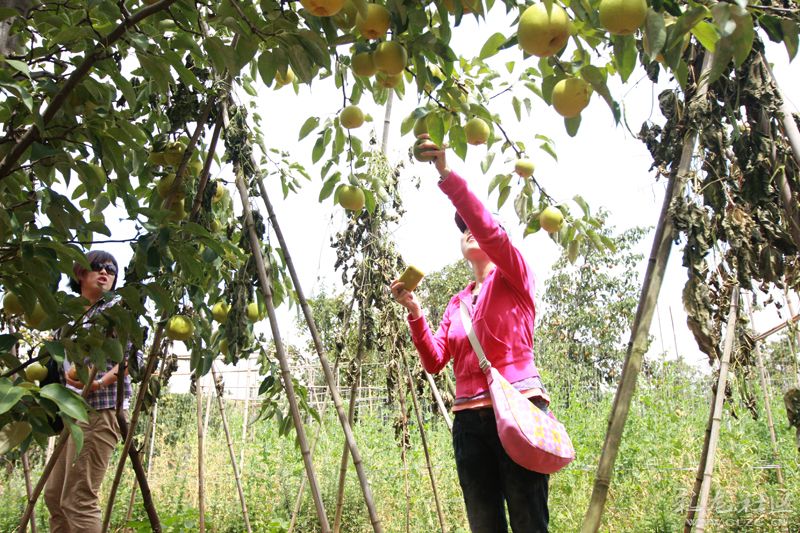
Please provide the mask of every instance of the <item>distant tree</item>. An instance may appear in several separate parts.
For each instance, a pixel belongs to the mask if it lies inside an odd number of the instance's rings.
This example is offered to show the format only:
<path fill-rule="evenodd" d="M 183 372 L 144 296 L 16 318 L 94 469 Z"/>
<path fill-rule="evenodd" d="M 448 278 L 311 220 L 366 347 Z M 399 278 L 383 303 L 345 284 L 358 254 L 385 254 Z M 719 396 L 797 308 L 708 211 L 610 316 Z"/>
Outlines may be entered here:
<path fill-rule="evenodd" d="M 602 234 L 614 243 L 615 251 L 590 251 L 573 264 L 564 256 L 555 263 L 553 276 L 548 280 L 543 302 L 543 310 L 539 312 L 540 322 L 537 331 L 537 345 L 542 349 L 537 360 L 543 368 L 558 366 L 565 359 L 598 376 L 603 382 L 610 383 L 619 375 L 625 351 L 625 336 L 630 330 L 640 291 L 637 275 L 643 256 L 632 249 L 648 231 L 644 228 L 637 227 L 624 231 L 616 236 L 612 234 L 613 228 L 603 229 Z"/>

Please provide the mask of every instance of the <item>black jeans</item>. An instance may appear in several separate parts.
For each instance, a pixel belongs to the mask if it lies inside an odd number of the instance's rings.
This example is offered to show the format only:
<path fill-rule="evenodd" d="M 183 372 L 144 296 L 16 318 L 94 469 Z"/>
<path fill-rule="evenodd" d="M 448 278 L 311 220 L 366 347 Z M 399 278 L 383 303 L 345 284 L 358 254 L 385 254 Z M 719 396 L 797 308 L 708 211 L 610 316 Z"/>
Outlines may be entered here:
<path fill-rule="evenodd" d="M 528 470 L 512 461 L 503 448 L 497 433 L 493 408 L 459 410 L 454 414 L 453 431 L 453 444 L 458 475 L 463 494 L 470 526 L 472 533 L 507 533 L 507 526 L 504 504 L 507 503 L 511 528 L 514 533 L 544 533 L 548 531 L 549 514 L 547 502 L 549 476 Z"/>

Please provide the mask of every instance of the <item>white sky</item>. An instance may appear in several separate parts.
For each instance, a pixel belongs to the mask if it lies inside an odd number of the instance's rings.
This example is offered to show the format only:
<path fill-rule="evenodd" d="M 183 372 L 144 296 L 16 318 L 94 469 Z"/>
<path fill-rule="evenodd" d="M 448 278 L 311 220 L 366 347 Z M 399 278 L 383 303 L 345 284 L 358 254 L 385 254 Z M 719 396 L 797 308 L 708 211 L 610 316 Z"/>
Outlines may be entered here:
<path fill-rule="evenodd" d="M 536 178 L 552 196 L 562 202 L 570 202 L 574 215 L 580 213 L 570 198 L 580 193 L 596 212 L 602 206 L 611 213 L 610 222 L 618 231 L 635 226 L 656 226 L 666 184 L 648 171 L 652 160 L 643 143 L 635 138 L 623 125 L 615 126 L 609 108 L 596 94 L 583 114 L 580 130 L 574 139 L 566 134 L 561 116 L 521 85 L 513 94 L 532 98 L 532 115 L 517 123 L 511 105 L 510 93 L 492 101 L 490 109 L 501 116 L 510 138 L 523 141 L 536 165 Z M 259 85 L 257 103 L 267 146 L 286 150 L 309 171 L 313 179 L 301 192 L 283 200 L 278 180 L 266 183 L 306 294 L 311 296 L 325 284 L 338 287 L 340 275 L 332 270 L 336 255 L 330 247 L 330 237 L 345 227 L 347 214 L 329 198 L 320 204 L 316 201 L 322 184 L 318 166 L 311 165 L 311 150 L 317 134 L 313 133 L 298 143 L 298 131 L 307 117 L 314 115 L 323 120 L 336 115 L 342 106 L 342 96 L 329 77 L 310 86 L 301 85 L 297 96 L 289 86 L 276 91 Z M 400 138 L 400 122 L 419 104 L 411 86 L 404 101 L 394 100 L 388 150 L 389 162 L 406 161 L 400 186 L 406 213 L 393 235 L 405 260 L 430 273 L 460 258 L 458 234 L 452 221 L 453 209 L 436 185 L 438 176 L 432 165 L 408 162 L 407 149 L 414 142 L 411 134 Z M 676 352 L 703 369 L 708 358 L 700 352 L 687 328 L 680 296 L 687 275 L 681 265 L 681 248 L 674 247 L 651 330 L 655 338 L 649 356 L 661 352 L 662 346 L 671 355 Z M 623 87 L 615 77 L 610 90 L 623 105 L 629 126 L 635 134 L 646 119 L 662 124 L 656 95 L 668 85 L 662 72 L 662 86 L 655 88 L 639 69 Z M 538 295 L 542 295 L 553 265 L 562 250 L 541 231 L 522 240 L 522 228 L 516 226 L 511 197 L 501 212 L 513 238 L 535 270 L 539 280 Z M 467 16 L 453 31 L 452 48 L 463 57 L 477 56 L 485 40 L 497 30 L 509 37 L 515 30 L 499 4 L 480 25 Z M 485 146 L 470 147 L 465 162 L 453 154 L 448 159 L 451 167 L 465 177 L 479 197 L 486 199 L 488 183 L 495 174 L 511 170 L 513 154 L 499 155 L 500 142 L 491 148 L 498 152 L 493 165 L 484 176 L 479 167 L 488 150 Z M 800 62 L 789 63 L 785 47 L 767 42 L 767 58 L 774 63 L 774 71 L 792 110 L 797 111 L 800 77 Z M 353 132 L 366 142 L 372 129 L 381 138 L 384 110 L 365 95 L 359 104 L 374 120 Z M 500 72 L 507 61 L 517 61 L 512 80 L 535 59 L 524 60 L 518 47 L 503 51 L 489 61 Z M 537 149 L 534 137 L 538 132 L 553 138 L 559 162 Z M 285 340 L 296 339 L 293 329 L 294 313 L 282 308 L 280 314 Z M 773 309 L 756 317 L 756 330 L 763 331 L 780 321 Z M 105 245 L 125 265 L 131 257 L 129 245 Z M 643 239 L 640 249 L 645 256 L 640 271 L 643 276 L 652 241 L 652 232 Z M 109 220 L 115 239 L 132 233 L 129 223 L 116 226 Z M 674 342 L 669 313 L 673 313 L 677 346 Z M 497 191 L 486 202 L 495 211 Z M 230 179 L 230 169 L 224 169 L 219 177 Z M 415 189 L 415 176 L 422 178 L 422 187 Z M 259 326 L 269 331 L 266 321 Z M 242 90 L 239 98 L 249 98 Z"/>

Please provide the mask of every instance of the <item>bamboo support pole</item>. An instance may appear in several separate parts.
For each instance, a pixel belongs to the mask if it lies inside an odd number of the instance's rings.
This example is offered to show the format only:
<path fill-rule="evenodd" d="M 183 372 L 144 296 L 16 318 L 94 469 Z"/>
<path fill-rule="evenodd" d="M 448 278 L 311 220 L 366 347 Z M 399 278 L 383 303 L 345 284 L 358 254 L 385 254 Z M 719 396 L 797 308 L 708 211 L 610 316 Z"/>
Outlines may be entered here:
<path fill-rule="evenodd" d="M 435 505 L 440 527 L 442 533 L 446 533 L 447 531 L 444 518 L 439 499 L 435 475 L 431 461 L 428 447 L 426 434 L 424 428 L 424 422 L 414 386 L 413 377 L 411 373 L 410 368 L 405 361 L 405 355 L 401 354 L 399 359 L 401 366 L 405 368 L 405 371 L 411 396 L 413 406 L 416 416 L 423 448 L 423 450 L 430 479 Z"/>
<path fill-rule="evenodd" d="M 204 472 L 204 428 L 202 423 L 203 419 L 203 405 L 201 377 L 196 375 L 195 384 L 196 407 L 197 421 L 197 444 L 198 456 L 197 460 L 198 470 L 198 507 L 199 513 L 198 530 L 202 533 L 205 531 L 205 495 Z"/>
<path fill-rule="evenodd" d="M 245 376 L 245 391 L 244 406 L 242 424 L 242 434 L 239 465 L 240 465 L 240 474 L 243 480 L 245 467 L 245 454 L 249 425 L 249 407 L 251 391 L 251 362 L 249 358 L 246 360 L 248 367 Z"/>
<path fill-rule="evenodd" d="M 363 330 L 364 320 L 364 309 L 360 307 L 360 312 L 358 328 L 358 341 L 355 360 L 356 370 L 356 375 L 353 377 L 351 385 L 347 419 L 351 427 L 354 421 L 356 404 L 359 391 L 359 382 L 361 375 L 361 365 L 364 353 L 364 334 Z M 349 451 L 347 442 L 345 442 L 341 456 L 337 489 L 336 505 L 333 530 L 334 533 L 339 533 L 341 524 L 341 519 L 343 511 L 345 483 L 349 457 Z M 364 272 L 366 272 L 366 266 L 364 266 Z"/>
<path fill-rule="evenodd" d="M 786 325 L 792 329 L 794 334 L 789 336 L 791 351 L 792 349 L 793 360 L 795 367 L 795 379 L 796 383 L 800 384 L 800 370 L 798 370 L 798 366 L 797 349 L 800 344 L 800 331 L 793 325 L 795 321 L 800 315 L 795 315 L 795 310 L 787 289 L 784 284 L 784 299 L 792 317 L 793 317 L 791 325 L 787 320 Z"/>
<path fill-rule="evenodd" d="M 148 451 L 147 462 L 147 476 L 149 477 L 151 470 L 152 462 L 154 453 L 154 449 L 156 437 L 157 418 L 158 412 L 158 402 L 155 402 L 152 418 L 152 425 L 150 435 L 150 446 Z"/>
<path fill-rule="evenodd" d="M 246 228 L 249 238 L 251 252 L 256 262 L 256 268 L 258 273 L 259 287 L 264 297 L 276 352 L 281 370 L 283 385 L 285 390 L 309 482 L 319 522 L 323 533 L 329 533 L 330 529 L 314 467 L 292 379 L 287 356 L 282 340 L 272 299 L 271 282 L 266 270 L 259 240 L 255 230 L 250 204 L 250 198 L 240 169 L 236 169 L 236 185 L 241 198 Z M 227 104 L 223 101 L 222 116 L 227 129 L 229 120 Z M 284 249 L 288 263 L 288 252 Z"/>
<path fill-rule="evenodd" d="M 755 342 L 761 341 L 769 337 L 775 333 L 791 325 L 800 320 L 800 315 L 796 315 L 791 318 L 766 331 L 759 334 L 754 337 Z"/>
<path fill-rule="evenodd" d="M 673 224 L 668 212 L 673 199 L 681 194 L 691 168 L 692 160 L 698 135 L 698 131 L 690 131 L 685 136 L 678 169 L 670 177 L 655 234 L 646 272 L 628 345 L 622 373 L 611 411 L 607 431 L 596 474 L 590 503 L 584 518 L 581 529 L 581 533 L 594 533 L 599 530 L 615 462 L 646 348 L 655 305 L 658 297 L 672 246 Z M 698 86 L 694 101 L 706 98 L 708 74 L 714 55 L 706 52 L 700 74 L 696 79 Z"/>
<path fill-rule="evenodd" d="M 408 462 L 406 450 L 406 440 L 409 436 L 408 425 L 408 412 L 405 399 L 406 391 L 403 385 L 404 381 L 402 374 L 402 363 L 398 360 L 398 373 L 399 375 L 397 383 L 398 389 L 398 400 L 401 412 L 402 430 L 403 431 L 401 445 L 401 457 L 403 464 L 403 469 L 404 490 L 406 503 L 405 510 L 405 526 L 406 533 L 410 533 L 410 491 L 408 475 Z"/>
<path fill-rule="evenodd" d="M 25 483 L 26 489 L 26 494 L 29 499 L 32 497 L 32 489 L 30 473 L 30 466 L 27 451 L 21 455 Z M 35 514 L 32 514 L 30 521 L 31 529 L 31 533 L 37 533 Z"/>
<path fill-rule="evenodd" d="M 434 379 L 428 372 L 423 370 L 430 387 L 436 403 L 440 411 L 451 434 L 452 434 L 452 421 Z"/>
<path fill-rule="evenodd" d="M 760 62 L 763 69 L 762 75 L 773 84 L 781 102 L 781 128 L 789 142 L 795 166 L 787 165 L 778 160 L 777 151 L 774 144 L 771 145 L 771 158 L 773 166 L 773 173 L 776 183 L 788 229 L 796 247 L 800 248 L 800 215 L 795 197 L 796 191 L 792 191 L 787 174 L 793 174 L 800 169 L 800 134 L 775 78 L 764 56 L 759 54 Z M 772 139 L 772 131 L 770 124 L 772 117 L 762 108 L 758 127 L 762 136 Z"/>
<path fill-rule="evenodd" d="M 690 503 L 687 510 L 687 514 L 684 523 L 684 533 L 691 533 L 692 527 L 695 522 L 695 515 L 707 460 L 710 440 L 712 430 L 714 411 L 717 396 L 719 391 L 713 388 L 708 411 L 708 416 L 701 453 L 691 494 Z"/>
<path fill-rule="evenodd" d="M 47 481 L 60 455 L 66 446 L 70 433 L 69 428 L 65 426 L 58 438 L 57 442 L 54 446 L 53 451 L 37 483 L 32 490 L 18 528 L 18 533 L 23 533 L 27 530 L 27 525 L 33 515 L 34 509 L 39 496 L 44 488 Z M 93 366 L 89 372 L 89 376 L 81 394 L 84 400 L 88 397 L 91 385 L 96 374 L 96 370 Z"/>
<path fill-rule="evenodd" d="M 136 428 L 142 407 L 144 403 L 144 397 L 148 389 L 149 380 L 153 373 L 158 359 L 158 351 L 163 337 L 164 327 L 163 319 L 156 328 L 156 332 L 145 367 L 141 383 L 139 387 L 134 409 L 131 415 L 131 419 L 129 423 L 129 428 Z M 134 430 L 126 432 L 122 449 L 108 497 L 108 502 L 104 516 L 102 530 L 104 532 L 108 530 L 117 490 L 132 443 Z"/>
<path fill-rule="evenodd" d="M 126 523 L 131 520 L 133 512 L 133 507 L 135 503 L 136 495 L 137 480 L 135 478 L 131 483 L 129 502 L 125 517 L 125 521 Z M 152 413 L 146 425 L 148 428 L 146 431 L 144 441 L 142 447 L 143 451 L 148 449 L 151 435 L 149 428 L 153 421 L 153 417 Z M 149 461 L 145 475 L 147 478 L 149 475 Z"/>
<path fill-rule="evenodd" d="M 334 376 L 324 350 L 322 342 L 314 320 L 313 314 L 302 289 L 294 264 L 262 179 L 259 176 L 257 180 L 260 193 L 267 210 L 271 225 L 274 230 L 282 250 L 284 258 L 313 341 L 330 393 L 352 457 L 367 508 L 374 533 L 379 533 L 383 530 L 376 509 L 372 493 L 350 423 L 343 407 Z"/>
<path fill-rule="evenodd" d="M 213 399 L 213 394 L 209 393 L 206 399 L 205 411 L 203 413 L 203 425 L 204 447 L 203 449 L 205 452 L 207 439 L 205 438 L 208 434 L 208 429 L 209 425 L 211 408 L 211 404 Z M 213 383 L 211 387 L 215 387 L 215 383 Z M 200 379 L 198 379 L 198 387 L 199 385 Z"/>
<path fill-rule="evenodd" d="M 732 289 L 728 319 L 722 358 L 720 362 L 719 374 L 714 408 L 714 412 L 708 451 L 699 498 L 697 517 L 695 528 L 696 533 L 705 532 L 707 511 L 716 452 L 720 431 L 720 425 L 725 394 L 729 364 L 735 338 L 735 332 L 738 313 L 739 297 L 739 288 L 736 284 Z"/>
<path fill-rule="evenodd" d="M 217 402 L 229 451 L 232 469 L 242 509 L 243 517 L 246 529 L 248 533 L 252 532 L 248 512 L 240 475 L 236 460 L 236 456 L 228 425 L 222 396 L 216 386 L 217 378 L 216 371 L 212 363 L 211 371 L 215 384 L 214 388 L 216 392 Z M 214 394 L 213 390 L 210 394 Z"/>
<path fill-rule="evenodd" d="M 775 431 L 770 399 L 771 397 L 770 388 L 766 378 L 767 375 L 760 348 L 759 343 L 755 341 L 753 349 L 755 354 L 760 383 L 764 397 L 765 411 L 770 438 L 773 461 L 776 466 L 776 476 L 779 486 L 783 489 L 784 483 L 782 469 L 780 461 L 779 449 Z M 751 306 L 748 306 L 748 310 L 751 326 L 752 327 L 754 323 L 753 311 Z"/>

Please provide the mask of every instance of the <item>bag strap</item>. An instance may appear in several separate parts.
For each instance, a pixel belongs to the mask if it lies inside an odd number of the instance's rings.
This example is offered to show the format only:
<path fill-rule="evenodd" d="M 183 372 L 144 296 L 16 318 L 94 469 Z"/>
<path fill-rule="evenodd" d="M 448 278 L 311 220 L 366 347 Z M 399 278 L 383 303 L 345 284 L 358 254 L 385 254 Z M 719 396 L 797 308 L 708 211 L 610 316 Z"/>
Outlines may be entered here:
<path fill-rule="evenodd" d="M 485 372 L 491 367 L 491 364 L 486 357 L 481 345 L 474 331 L 469 313 L 466 304 L 463 300 L 460 300 L 460 308 L 461 320 L 473 349 L 477 356 L 481 370 Z"/>

